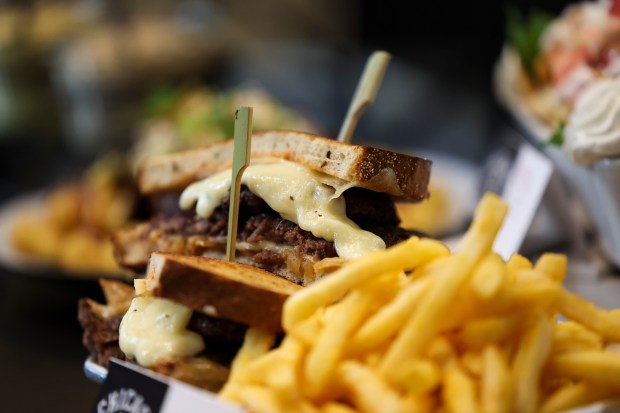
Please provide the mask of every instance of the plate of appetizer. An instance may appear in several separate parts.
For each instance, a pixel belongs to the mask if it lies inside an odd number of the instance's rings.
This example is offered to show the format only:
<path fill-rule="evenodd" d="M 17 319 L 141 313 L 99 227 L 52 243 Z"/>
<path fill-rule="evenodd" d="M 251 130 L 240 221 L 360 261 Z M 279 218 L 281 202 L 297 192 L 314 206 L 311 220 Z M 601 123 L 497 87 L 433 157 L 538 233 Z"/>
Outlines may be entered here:
<path fill-rule="evenodd" d="M 620 2 L 596 1 L 571 4 L 560 16 L 553 18 L 536 13 L 527 20 L 518 21 L 513 18 L 508 31 L 508 41 L 496 66 L 494 82 L 497 97 L 534 142 L 549 156 L 573 193 L 585 204 L 608 259 L 620 267 L 620 53 Z"/>

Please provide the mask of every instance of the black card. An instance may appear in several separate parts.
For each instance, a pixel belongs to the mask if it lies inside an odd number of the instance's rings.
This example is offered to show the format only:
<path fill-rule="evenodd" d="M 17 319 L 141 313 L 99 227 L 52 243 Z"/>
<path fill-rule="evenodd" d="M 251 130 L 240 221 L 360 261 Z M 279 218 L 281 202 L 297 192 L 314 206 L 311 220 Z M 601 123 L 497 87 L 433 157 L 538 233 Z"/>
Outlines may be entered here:
<path fill-rule="evenodd" d="M 117 360 L 111 359 L 107 377 L 103 384 L 96 403 L 91 412 L 96 413 L 155 413 L 159 412 L 168 389 L 167 383 L 153 376 L 144 374 L 135 370 L 131 364 Z"/>

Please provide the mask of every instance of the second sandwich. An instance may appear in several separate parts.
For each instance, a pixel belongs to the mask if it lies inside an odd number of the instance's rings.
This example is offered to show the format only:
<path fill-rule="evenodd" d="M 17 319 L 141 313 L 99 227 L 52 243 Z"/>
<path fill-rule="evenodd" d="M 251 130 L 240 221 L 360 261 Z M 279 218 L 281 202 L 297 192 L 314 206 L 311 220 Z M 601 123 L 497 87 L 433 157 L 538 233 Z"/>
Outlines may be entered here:
<path fill-rule="evenodd" d="M 427 198 L 431 167 L 429 160 L 371 147 L 347 144 L 305 133 L 288 131 L 265 131 L 253 135 L 251 163 L 242 176 L 236 257 L 238 261 L 264 269 L 304 286 L 345 260 L 356 258 L 372 251 L 384 249 L 409 237 L 413 233 L 400 228 L 392 196 L 417 201 Z M 114 238 L 116 258 L 121 265 L 139 271 L 145 268 L 151 252 L 156 251 L 221 258 L 225 255 L 233 144 L 229 141 L 199 149 L 147 159 L 139 170 L 138 181 L 141 192 L 157 201 L 157 213 L 150 221 L 117 233 Z"/>

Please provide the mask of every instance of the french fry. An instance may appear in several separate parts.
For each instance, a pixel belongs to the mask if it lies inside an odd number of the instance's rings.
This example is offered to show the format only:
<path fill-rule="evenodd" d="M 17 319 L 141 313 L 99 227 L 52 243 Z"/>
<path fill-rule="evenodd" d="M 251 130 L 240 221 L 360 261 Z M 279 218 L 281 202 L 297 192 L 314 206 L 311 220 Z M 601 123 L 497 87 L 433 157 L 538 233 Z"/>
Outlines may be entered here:
<path fill-rule="evenodd" d="M 481 300 L 476 297 L 471 290 L 468 285 L 464 285 L 457 295 L 454 299 L 455 304 L 451 306 L 441 322 L 439 330 L 441 332 L 452 332 L 460 330 L 464 325 L 482 316 L 483 308 L 481 305 Z"/>
<path fill-rule="evenodd" d="M 305 400 L 295 399 L 284 399 L 279 398 L 278 394 L 267 387 L 252 385 L 247 385 L 238 388 L 238 402 L 244 406 L 249 411 L 256 413 L 287 413 L 291 412 L 306 413 L 319 413 L 320 409 L 314 406 L 309 402 Z"/>
<path fill-rule="evenodd" d="M 533 269 L 533 265 L 530 260 L 523 256 L 519 254 L 513 254 L 509 259 L 506 264 L 508 272 L 515 272 L 521 270 L 529 270 Z"/>
<path fill-rule="evenodd" d="M 280 399 L 289 401 L 300 398 L 300 394 L 301 384 L 299 378 L 299 372 L 301 368 L 302 359 L 305 349 L 303 345 L 293 338 L 287 337 L 282 344 L 277 350 L 279 358 L 265 374 L 265 383 L 273 389 Z M 268 356 L 261 357 L 264 359 Z"/>
<path fill-rule="evenodd" d="M 620 355 L 616 353 L 608 351 L 601 351 L 589 350 L 587 351 L 566 353 L 553 356 L 549 363 L 549 369 L 552 375 L 559 376 L 564 376 L 579 380 L 586 380 L 590 382 L 607 386 L 614 386 L 620 396 Z"/>
<path fill-rule="evenodd" d="M 444 385 L 442 395 L 447 412 L 462 413 L 475 413 L 479 412 L 479 403 L 476 396 L 476 389 L 473 380 L 456 364 L 449 365 L 444 374 Z"/>
<path fill-rule="evenodd" d="M 603 336 L 607 340 L 616 342 L 620 341 L 620 319 L 609 312 L 599 308 L 581 297 L 562 288 L 557 298 L 557 305 L 558 311 L 566 317 L 580 323 Z"/>
<path fill-rule="evenodd" d="M 406 275 L 403 271 L 395 271 L 382 274 L 369 280 L 366 282 L 359 285 L 356 289 L 374 296 L 373 305 L 374 308 L 381 308 L 393 299 L 403 286 L 409 283 L 409 281 Z"/>
<path fill-rule="evenodd" d="M 359 329 L 353 338 L 349 350 L 351 354 L 357 354 L 368 351 L 375 348 L 388 341 L 405 323 L 419 303 L 419 300 L 428 289 L 432 281 L 432 278 L 425 278 L 411 282 L 405 286 L 395 298 L 376 313 Z"/>
<path fill-rule="evenodd" d="M 313 346 L 316 339 L 320 334 L 322 327 L 320 312 L 317 312 L 307 319 L 302 322 L 294 328 L 289 332 L 290 336 L 291 336 L 300 341 L 309 347 Z"/>
<path fill-rule="evenodd" d="M 520 319 L 519 315 L 510 315 L 506 316 L 500 316 L 477 319 L 467 323 L 460 333 L 460 338 L 466 347 L 477 348 L 481 348 L 487 344 L 498 343 L 505 341 L 512 335 L 520 323 Z"/>
<path fill-rule="evenodd" d="M 262 385 L 266 385 L 266 378 L 273 366 L 282 363 L 282 352 L 277 349 L 277 350 L 269 352 L 254 359 L 247 362 L 243 368 L 243 375 L 236 376 L 236 381 L 244 383 Z"/>
<path fill-rule="evenodd" d="M 285 307 L 283 319 L 288 334 L 278 348 L 267 352 L 270 345 L 264 345 L 252 351 L 242 349 L 224 391 L 228 399 L 242 403 L 250 413 L 275 412 L 329 413 L 376 412 L 420 413 L 449 412 L 513 413 L 562 411 L 594 401 L 620 395 L 620 354 L 611 350 L 620 344 L 620 311 L 605 311 L 563 289 L 561 283 L 566 273 L 566 258 L 556 254 L 544 254 L 535 264 L 516 254 L 506 263 L 490 249 L 507 207 L 493 195 L 485 195 L 458 252 L 448 256 L 444 246 L 434 241 L 414 239 L 369 258 L 346 264 L 339 270 L 289 299 Z M 554 318 L 559 311 L 573 321 L 557 323 Z"/>
<path fill-rule="evenodd" d="M 375 372 L 359 363 L 354 361 L 346 361 L 340 365 L 337 372 L 339 379 L 352 395 L 352 400 L 355 406 L 362 412 L 369 413 L 398 412 L 401 408 L 402 402 L 397 393 L 388 386 Z"/>
<path fill-rule="evenodd" d="M 310 349 L 303 368 L 304 383 L 308 394 L 312 397 L 318 398 L 328 385 L 330 376 L 334 374 L 338 362 L 343 355 L 346 344 L 353 332 L 359 325 L 367 314 L 374 298 L 371 294 L 354 291 L 346 296 L 342 301 L 334 306 L 334 312 L 329 323 L 324 327 L 316 341 L 315 346 Z"/>
<path fill-rule="evenodd" d="M 490 252 L 495 238 L 508 211 L 508 205 L 499 197 L 492 193 L 488 192 L 482 198 L 476 209 L 473 221 L 464 236 L 458 249 L 458 253 L 466 256 L 470 259 L 475 262 L 479 260 L 485 255 Z"/>
<path fill-rule="evenodd" d="M 441 278 L 436 279 L 427 293 L 422 299 L 415 312 L 402 329 L 387 352 L 379 370 L 383 376 L 388 377 L 395 367 L 404 360 L 421 355 L 424 348 L 438 331 L 440 324 L 461 287 L 470 275 L 473 264 L 469 259 L 461 255 L 454 255 L 446 263 L 445 271 Z"/>
<path fill-rule="evenodd" d="M 413 393 L 408 393 L 404 398 L 401 410 L 399 410 L 403 413 L 432 413 L 438 411 L 437 404 L 438 406 L 437 398 L 434 394 L 424 393 L 425 394 Z"/>
<path fill-rule="evenodd" d="M 381 375 L 388 376 L 390 371 L 399 363 L 406 358 L 420 355 L 424 347 L 436 332 L 440 321 L 446 313 L 461 287 L 468 279 L 475 264 L 490 251 L 494 240 L 508 209 L 507 204 L 494 194 L 486 193 L 478 206 L 472 223 L 461 242 L 458 254 L 451 256 L 449 261 L 445 262 L 445 272 L 434 283 L 432 287 L 419 304 L 418 309 L 405 326 L 388 351 L 380 367 Z"/>
<path fill-rule="evenodd" d="M 467 351 L 462 354 L 460 361 L 461 366 L 463 367 L 467 374 L 473 377 L 478 378 L 482 375 L 483 369 L 483 362 L 482 357 L 480 352 L 474 351 Z"/>
<path fill-rule="evenodd" d="M 224 387 L 220 392 L 220 396 L 226 399 L 231 399 L 235 398 L 234 393 L 236 393 L 234 384 L 244 376 L 244 369 L 250 361 L 254 360 L 267 353 L 274 343 L 275 339 L 275 334 L 259 328 L 249 328 L 246 333 L 243 344 L 232 363 L 229 379 Z"/>
<path fill-rule="evenodd" d="M 422 278 L 438 276 L 442 273 L 446 261 L 449 260 L 450 256 L 444 256 L 428 262 L 420 266 L 410 273 L 409 279 L 413 280 L 417 280 Z"/>
<path fill-rule="evenodd" d="M 593 350 L 603 350 L 603 340 L 600 335 L 588 329 L 582 325 L 571 321 L 565 322 L 559 323 L 555 326 L 553 336 L 553 353 L 557 354 L 574 351 Z"/>
<path fill-rule="evenodd" d="M 483 300 L 489 300 L 499 293 L 507 279 L 507 272 L 506 267 L 501 257 L 495 253 L 491 253 L 485 257 L 479 266 L 475 270 L 471 280 L 471 289 L 477 297 Z"/>
<path fill-rule="evenodd" d="M 540 373 L 549 354 L 551 347 L 553 328 L 552 322 L 546 312 L 538 311 L 536 315 L 531 328 L 523 334 L 521 341 L 513 362 L 512 371 L 513 375 L 512 379 L 515 387 L 514 410 L 519 413 L 535 412 L 539 402 L 539 381 Z"/>
<path fill-rule="evenodd" d="M 483 352 L 483 362 L 484 364 L 481 383 L 481 411 L 484 413 L 509 413 L 511 406 L 511 396 L 512 384 L 510 370 L 506 360 L 501 351 L 496 345 L 490 345 L 485 348 Z"/>
<path fill-rule="evenodd" d="M 308 288 L 300 291 L 289 298 L 285 303 L 283 310 L 283 324 L 285 331 L 289 331 L 300 322 L 308 317 L 320 307 L 334 302 L 355 286 L 366 281 L 378 274 L 389 272 L 412 269 L 438 257 L 447 255 L 449 252 L 446 246 L 436 241 L 413 237 L 408 240 L 384 251 L 373 252 L 360 259 L 351 262 L 346 266 L 323 278 L 313 284 L 313 288 Z"/>
<path fill-rule="evenodd" d="M 540 413 L 556 413 L 566 411 L 575 408 L 581 407 L 599 400 L 604 400 L 618 395 L 618 390 L 608 387 L 585 382 L 580 382 L 576 384 L 570 383 L 560 388 L 548 397 L 543 403 L 540 409 Z"/>
<path fill-rule="evenodd" d="M 348 406 L 341 403 L 334 402 L 330 402 L 325 404 L 324 404 L 321 410 L 322 413 L 356 413 L 356 410 Z"/>
<path fill-rule="evenodd" d="M 560 285 L 545 278 L 531 279 L 518 279 L 507 288 L 500 293 L 498 299 L 488 306 L 487 310 L 493 313 L 504 313 L 518 309 L 524 309 L 527 311 L 532 308 L 543 308 L 550 310 L 554 304 L 562 289 Z"/>
<path fill-rule="evenodd" d="M 431 359 L 435 363 L 441 367 L 444 367 L 454 362 L 457 358 L 456 352 L 452 343 L 452 342 L 443 336 L 438 336 L 431 341 L 426 352 L 425 356 Z"/>
<path fill-rule="evenodd" d="M 409 393 L 413 393 L 420 394 L 429 392 L 438 387 L 441 382 L 441 371 L 437 365 L 431 361 L 418 358 L 420 359 L 412 359 L 407 361 L 398 367 L 392 374 L 397 385 L 405 390 Z"/>
<path fill-rule="evenodd" d="M 284 413 L 288 411 L 286 409 L 281 402 L 274 393 L 265 387 L 253 385 L 247 385 L 238 388 L 236 392 L 237 400 L 250 411 L 256 413 Z"/>
<path fill-rule="evenodd" d="M 567 265 L 567 259 L 565 255 L 550 253 L 544 253 L 535 264 L 534 269 L 547 275 L 550 279 L 559 283 L 563 282 L 566 275 Z"/>

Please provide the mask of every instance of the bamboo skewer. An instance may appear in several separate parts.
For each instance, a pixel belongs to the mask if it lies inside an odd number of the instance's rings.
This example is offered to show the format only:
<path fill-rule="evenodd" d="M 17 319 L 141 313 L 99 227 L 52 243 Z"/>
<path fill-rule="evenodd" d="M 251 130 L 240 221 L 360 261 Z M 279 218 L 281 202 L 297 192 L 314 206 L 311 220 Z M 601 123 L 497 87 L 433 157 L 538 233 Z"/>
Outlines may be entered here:
<path fill-rule="evenodd" d="M 383 51 L 375 51 L 368 59 L 362 75 L 356 89 L 344 121 L 338 136 L 338 141 L 346 143 L 350 142 L 354 131 L 360 118 L 367 108 L 373 103 L 375 99 L 391 57 L 390 53 Z"/>
<path fill-rule="evenodd" d="M 253 110 L 251 107 L 242 107 L 235 113 L 234 138 L 234 146 L 231 187 L 230 190 L 230 201 L 228 219 L 228 230 L 226 252 L 227 261 L 235 261 L 237 231 L 238 227 L 239 197 L 241 180 L 242 174 L 249 164 L 251 152 L 252 118 Z"/>

